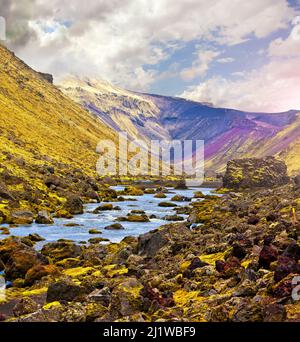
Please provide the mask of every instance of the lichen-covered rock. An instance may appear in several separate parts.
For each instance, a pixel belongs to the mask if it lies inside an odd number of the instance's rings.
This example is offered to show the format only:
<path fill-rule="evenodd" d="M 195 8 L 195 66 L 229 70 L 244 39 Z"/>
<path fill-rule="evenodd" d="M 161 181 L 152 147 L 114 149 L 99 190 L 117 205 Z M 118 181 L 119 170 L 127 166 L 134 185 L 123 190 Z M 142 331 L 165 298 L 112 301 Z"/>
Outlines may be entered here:
<path fill-rule="evenodd" d="M 83 212 L 83 203 L 80 197 L 73 195 L 72 195 L 68 197 L 66 202 L 64 206 L 64 209 L 68 211 L 69 213 L 73 215 L 82 214 Z"/>
<path fill-rule="evenodd" d="M 38 310 L 40 306 L 32 299 L 30 297 L 27 297 L 23 298 L 14 306 L 13 311 L 15 317 L 17 317 L 25 315 L 30 314 Z"/>
<path fill-rule="evenodd" d="M 186 226 L 185 224 L 181 223 L 174 223 L 176 224 L 165 225 L 158 229 L 145 234 L 139 236 L 138 241 L 138 254 L 144 254 L 149 257 L 153 257 L 159 250 L 161 248 L 165 245 L 173 240 L 174 238 L 182 236 L 187 236 L 191 234 L 190 230 Z"/>
<path fill-rule="evenodd" d="M 277 267 L 276 267 L 274 275 L 274 280 L 277 282 L 281 280 L 291 273 L 300 274 L 300 265 L 292 258 L 290 258 L 286 256 L 280 256 L 278 259 Z"/>
<path fill-rule="evenodd" d="M 115 319 L 119 318 L 119 317 L 132 315 L 136 313 L 140 310 L 142 302 L 141 301 L 140 291 L 142 286 L 137 280 L 137 279 L 132 277 L 125 281 L 121 283 L 113 289 L 111 299 L 111 303 L 109 308 L 110 316 Z"/>
<path fill-rule="evenodd" d="M 17 224 L 24 225 L 33 223 L 33 214 L 31 211 L 27 210 L 18 210 L 11 212 L 9 222 L 13 224 Z"/>
<path fill-rule="evenodd" d="M 34 266 L 42 264 L 47 266 L 48 262 L 47 258 L 40 253 L 36 251 L 31 247 L 23 243 L 20 239 L 11 237 L 0 242 L 0 258 L 5 266 L 5 274 L 7 279 L 12 280 L 19 278 L 24 278 L 28 270 Z"/>
<path fill-rule="evenodd" d="M 117 220 L 120 221 L 137 222 L 148 222 L 150 221 L 147 215 L 144 214 L 140 215 L 129 214 L 126 216 L 118 217 Z"/>
<path fill-rule="evenodd" d="M 35 281 L 39 280 L 45 276 L 52 275 L 52 276 L 56 276 L 60 274 L 59 270 L 53 265 L 43 265 L 39 264 L 34 266 L 28 270 L 25 276 L 25 285 L 29 286 L 33 285 Z"/>
<path fill-rule="evenodd" d="M 82 287 L 76 284 L 70 280 L 60 280 L 51 284 L 49 287 L 47 291 L 47 301 L 48 303 L 61 300 L 70 301 L 80 297 L 84 292 Z"/>
<path fill-rule="evenodd" d="M 133 186 L 128 186 L 126 187 L 125 187 L 123 191 L 119 192 L 123 195 L 136 196 L 141 196 L 145 193 L 144 192 L 143 190 Z"/>
<path fill-rule="evenodd" d="M 184 221 L 184 217 L 177 215 L 166 215 L 164 218 L 164 220 L 169 221 Z"/>
<path fill-rule="evenodd" d="M 259 256 L 259 266 L 268 269 L 270 266 L 271 262 L 276 261 L 278 256 L 278 252 L 277 251 L 274 247 L 266 245 L 262 247 L 262 249 Z"/>
<path fill-rule="evenodd" d="M 177 204 L 170 202 L 161 202 L 157 205 L 160 207 L 177 207 Z"/>
<path fill-rule="evenodd" d="M 52 242 L 54 243 L 49 243 L 44 245 L 41 251 L 42 254 L 48 257 L 49 257 L 55 261 L 59 261 L 68 258 L 75 258 L 81 255 L 82 251 L 81 247 L 71 242 Z"/>
<path fill-rule="evenodd" d="M 40 224 L 53 224 L 53 222 L 54 222 L 52 218 L 46 210 L 41 210 L 43 211 L 39 211 L 35 221 L 35 223 Z"/>
<path fill-rule="evenodd" d="M 239 159 L 230 161 L 227 163 L 227 167 L 225 175 L 223 179 L 223 185 L 227 188 L 245 188 L 266 187 L 279 186 L 285 184 L 289 182 L 289 178 L 287 174 L 287 168 L 284 162 L 278 160 L 273 157 L 267 157 L 261 159 L 255 158 Z"/>
<path fill-rule="evenodd" d="M 119 223 L 116 223 L 109 225 L 104 228 L 104 229 L 109 230 L 121 230 L 126 229 Z"/>

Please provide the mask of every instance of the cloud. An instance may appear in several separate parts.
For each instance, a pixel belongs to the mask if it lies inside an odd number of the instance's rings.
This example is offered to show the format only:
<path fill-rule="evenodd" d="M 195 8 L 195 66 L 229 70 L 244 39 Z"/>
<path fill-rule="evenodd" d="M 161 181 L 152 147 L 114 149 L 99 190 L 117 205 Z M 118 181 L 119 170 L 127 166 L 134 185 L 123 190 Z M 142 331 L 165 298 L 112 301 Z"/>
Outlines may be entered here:
<path fill-rule="evenodd" d="M 222 58 L 215 60 L 219 63 L 225 64 L 227 63 L 231 63 L 235 61 L 235 59 L 231 57 L 224 57 L 226 58 Z"/>
<path fill-rule="evenodd" d="M 180 74 L 182 79 L 185 81 L 189 81 L 193 80 L 196 76 L 204 77 L 209 69 L 209 66 L 211 63 L 219 53 L 218 51 L 208 50 L 201 50 L 197 52 L 197 57 L 193 62 L 191 67 L 183 69 Z"/>
<path fill-rule="evenodd" d="M 295 38 L 292 31 L 290 35 L 289 35 L 287 39 L 278 38 L 272 41 L 269 46 L 268 51 L 269 56 L 274 57 L 283 57 L 290 58 L 300 56 L 300 24 L 299 27 L 299 39 L 295 39 Z"/>
<path fill-rule="evenodd" d="M 174 52 L 189 42 L 203 41 L 230 46 L 255 38 L 267 37 L 271 33 L 287 26 L 295 15 L 295 10 L 289 6 L 287 0 L 253 0 L 249 2 L 241 0 L 218 0 L 211 2 L 204 0 L 184 0 L 180 1 L 166 0 L 75 0 L 71 2 L 66 0 L 0 0 L 1 15 L 7 19 L 8 37 L 7 45 L 35 69 L 54 74 L 56 82 L 66 74 L 75 73 L 81 76 L 90 76 L 106 79 L 123 87 L 139 91 L 147 91 L 153 83 L 175 72 L 169 70 L 157 71 L 157 65 L 163 61 L 167 61 Z M 210 64 L 217 56 L 217 51 L 208 48 L 198 54 L 191 66 L 181 71 L 179 66 L 175 69 L 186 82 L 197 77 L 204 77 L 209 69 Z M 230 62 L 229 58 L 220 58 L 219 63 Z M 192 92 L 189 87 L 187 94 Z"/>
<path fill-rule="evenodd" d="M 274 60 L 257 70 L 239 75 L 238 79 L 229 80 L 219 76 L 211 78 L 203 82 L 196 86 L 192 86 L 178 96 L 202 102 L 212 102 L 215 106 L 220 107 L 234 108 L 249 111 L 258 111 L 273 112 L 286 111 L 292 109 L 300 109 L 299 89 L 300 79 L 300 57 L 289 60 L 289 63 L 283 63 L 278 60 Z"/>

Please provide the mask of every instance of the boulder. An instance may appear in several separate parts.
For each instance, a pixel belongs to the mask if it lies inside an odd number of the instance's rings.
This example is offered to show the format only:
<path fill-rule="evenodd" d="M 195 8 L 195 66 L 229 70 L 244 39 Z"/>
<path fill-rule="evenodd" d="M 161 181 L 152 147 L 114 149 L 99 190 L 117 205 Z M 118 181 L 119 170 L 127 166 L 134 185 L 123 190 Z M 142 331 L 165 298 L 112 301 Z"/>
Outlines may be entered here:
<path fill-rule="evenodd" d="M 110 302 L 111 296 L 111 292 L 109 288 L 108 287 L 104 287 L 104 288 L 99 290 L 99 289 L 94 290 L 93 292 L 88 295 L 88 300 L 91 301 L 96 302 L 106 307 L 108 307 Z"/>
<path fill-rule="evenodd" d="M 104 229 L 109 230 L 119 230 L 126 229 L 119 223 L 116 223 L 109 225 L 104 228 Z"/>
<path fill-rule="evenodd" d="M 96 214 L 100 212 L 100 211 L 104 211 L 113 210 L 114 208 L 113 209 L 113 204 L 108 203 L 104 203 L 106 204 L 103 204 L 97 207 L 97 208 L 92 212 Z"/>
<path fill-rule="evenodd" d="M 44 264 L 44 265 L 48 264 L 48 260 L 41 254 L 37 252 L 33 249 L 27 246 L 22 244 L 24 246 L 19 246 L 19 248 L 11 252 L 11 253 L 5 265 L 5 274 L 7 279 L 11 280 L 19 278 L 24 278 L 28 270 L 35 266 L 40 264 Z"/>
<path fill-rule="evenodd" d="M 169 221 L 184 221 L 184 217 L 176 215 L 168 215 L 164 217 L 164 220 Z"/>
<path fill-rule="evenodd" d="M 161 192 L 156 194 L 155 193 L 154 198 L 166 198 L 167 196 L 163 193 Z"/>
<path fill-rule="evenodd" d="M 296 274 L 300 274 L 300 266 L 295 260 L 295 259 L 285 256 L 281 256 L 278 258 L 278 262 L 274 273 L 274 278 L 275 282 L 278 282 L 287 276 L 292 273 Z"/>
<path fill-rule="evenodd" d="M 60 241 L 62 242 L 57 242 L 49 243 L 44 245 L 41 251 L 42 254 L 52 259 L 56 262 L 67 258 L 75 258 L 81 255 L 82 251 L 81 247 L 71 242 Z"/>
<path fill-rule="evenodd" d="M 114 320 L 120 317 L 132 315 L 140 311 L 141 309 L 141 298 L 140 293 L 141 285 L 136 278 L 129 278 L 129 279 L 121 283 L 113 289 L 111 299 L 111 303 L 109 308 L 111 317 Z"/>
<path fill-rule="evenodd" d="M 262 249 L 259 255 L 259 266 L 265 268 L 265 269 L 269 269 L 270 265 L 272 262 L 277 260 L 278 254 L 277 250 L 273 247 L 271 246 L 265 245 Z"/>
<path fill-rule="evenodd" d="M 46 299 L 48 303 L 56 301 L 64 300 L 67 301 L 72 301 L 76 299 L 82 295 L 83 293 L 83 288 L 70 280 L 60 280 L 56 282 L 51 284 L 50 285 L 47 291 L 47 299 Z"/>
<path fill-rule="evenodd" d="M 182 236 L 191 236 L 191 231 L 187 228 L 185 224 L 181 223 L 173 223 L 175 224 L 170 224 L 162 226 L 158 229 L 149 232 L 138 237 L 138 254 L 142 255 L 146 255 L 148 257 L 152 257 L 156 255 L 156 254 L 162 247 L 171 242 L 176 238 L 182 238 Z"/>
<path fill-rule="evenodd" d="M 90 229 L 89 232 L 89 234 L 102 234 L 102 232 L 96 229 Z"/>
<path fill-rule="evenodd" d="M 127 186 L 129 187 L 125 187 L 123 191 L 121 191 L 122 196 L 123 195 L 136 196 L 141 196 L 145 193 L 144 192 L 143 190 L 133 186 Z"/>
<path fill-rule="evenodd" d="M 40 224 L 53 224 L 54 222 L 52 218 L 46 210 L 41 210 L 43 211 L 39 211 L 35 221 L 35 223 Z"/>
<path fill-rule="evenodd" d="M 56 276 L 60 273 L 58 269 L 53 265 L 43 265 L 39 264 L 34 266 L 28 270 L 25 276 L 25 285 L 29 286 L 33 285 L 35 281 L 39 280 L 46 276 L 51 275 Z"/>
<path fill-rule="evenodd" d="M 223 179 L 223 186 L 227 188 L 234 188 L 232 189 L 242 188 L 271 187 L 283 185 L 289 182 L 289 178 L 287 174 L 287 167 L 284 162 L 278 160 L 273 157 L 266 157 L 264 158 L 249 158 L 232 160 L 227 163 L 227 167 L 225 175 Z"/>
<path fill-rule="evenodd" d="M 190 201 L 192 200 L 188 197 L 180 195 L 176 195 L 172 197 L 171 200 L 172 201 L 179 202 Z"/>
<path fill-rule="evenodd" d="M 188 188 L 186 185 L 186 184 L 185 180 L 182 180 L 178 182 L 174 187 L 174 189 L 183 190 L 189 189 Z"/>
<path fill-rule="evenodd" d="M 33 223 L 33 214 L 31 211 L 27 210 L 15 210 L 17 211 L 12 211 L 10 215 L 10 220 L 9 220 L 11 224 L 18 224 L 22 225 L 31 224 Z"/>
<path fill-rule="evenodd" d="M 22 298 L 13 308 L 13 313 L 15 317 L 17 317 L 25 315 L 30 314 L 38 310 L 40 306 L 32 299 L 29 297 L 24 297 L 26 298 Z"/>
<path fill-rule="evenodd" d="M 66 202 L 64 206 L 64 209 L 68 211 L 69 213 L 73 215 L 82 214 L 83 212 L 83 203 L 79 196 L 72 195 L 68 197 Z"/>
<path fill-rule="evenodd" d="M 136 222 L 148 222 L 150 221 L 147 215 L 144 214 L 140 215 L 136 215 L 128 214 L 127 216 L 123 217 L 119 217 L 118 216 L 117 221 L 121 221 Z"/>
<path fill-rule="evenodd" d="M 177 204 L 170 202 L 161 202 L 157 205 L 160 207 L 177 207 Z"/>

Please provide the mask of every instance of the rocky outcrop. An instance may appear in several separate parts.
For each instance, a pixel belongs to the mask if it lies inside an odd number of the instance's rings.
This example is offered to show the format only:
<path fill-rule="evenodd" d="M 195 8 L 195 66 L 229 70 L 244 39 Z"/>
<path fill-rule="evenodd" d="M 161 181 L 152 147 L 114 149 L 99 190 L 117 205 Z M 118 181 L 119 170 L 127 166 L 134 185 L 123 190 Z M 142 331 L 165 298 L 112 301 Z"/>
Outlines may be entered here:
<path fill-rule="evenodd" d="M 243 188 L 270 187 L 283 185 L 289 182 L 289 178 L 287 174 L 287 168 L 284 162 L 278 160 L 273 157 L 267 157 L 261 159 L 255 158 L 239 159 L 230 161 L 227 163 L 227 167 L 223 182 L 224 187 L 231 189 Z"/>
<path fill-rule="evenodd" d="M 52 84 L 53 84 L 53 76 L 51 74 L 47 73 L 38 72 L 39 75 L 48 82 Z"/>

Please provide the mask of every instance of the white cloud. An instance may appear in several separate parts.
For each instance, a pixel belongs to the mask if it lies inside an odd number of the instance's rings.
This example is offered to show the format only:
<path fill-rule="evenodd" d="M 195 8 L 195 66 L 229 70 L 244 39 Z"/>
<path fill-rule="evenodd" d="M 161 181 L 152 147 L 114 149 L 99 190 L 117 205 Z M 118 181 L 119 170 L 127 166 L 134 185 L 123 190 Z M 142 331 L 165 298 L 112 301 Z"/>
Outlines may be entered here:
<path fill-rule="evenodd" d="M 198 76 L 203 77 L 204 77 L 209 69 L 209 66 L 211 63 L 219 53 L 218 51 L 208 50 L 201 50 L 197 52 L 197 57 L 193 62 L 191 67 L 183 69 L 180 74 L 182 79 L 186 81 L 194 80 L 193 79 Z"/>
<path fill-rule="evenodd" d="M 242 74 L 240 79 L 228 80 L 222 77 L 213 77 L 201 83 L 197 86 L 191 86 L 179 96 L 202 102 L 212 102 L 215 106 L 233 108 L 249 111 L 256 111 L 275 112 L 284 111 L 292 109 L 300 109 L 299 85 L 300 83 L 300 57 L 291 59 L 288 63 L 283 63 L 278 60 L 274 60 L 265 66 L 258 70 Z"/>
<path fill-rule="evenodd" d="M 280 38 L 273 40 L 269 46 L 268 52 L 271 57 L 286 57 L 288 58 L 300 56 L 300 38 L 299 36 L 299 40 L 294 39 L 292 32 L 286 40 Z"/>
<path fill-rule="evenodd" d="M 292 31 L 286 39 L 279 38 L 275 39 L 270 43 L 268 48 L 258 52 L 259 54 L 264 53 L 269 57 L 269 62 L 264 65 L 260 69 L 249 72 L 242 71 L 233 73 L 234 78 L 230 80 L 226 79 L 221 76 L 216 76 L 207 80 L 195 86 L 190 87 L 179 96 L 199 101 L 213 102 L 217 106 L 234 108 L 251 111 L 260 111 L 273 112 L 284 111 L 292 109 L 300 109 L 299 84 L 300 86 L 300 40 L 295 39 Z"/>
<path fill-rule="evenodd" d="M 235 59 L 231 57 L 227 57 L 223 58 L 217 59 L 217 62 L 220 63 L 224 64 L 229 63 L 231 63 L 235 61 Z"/>

